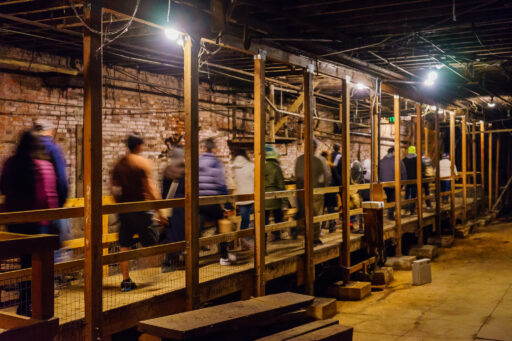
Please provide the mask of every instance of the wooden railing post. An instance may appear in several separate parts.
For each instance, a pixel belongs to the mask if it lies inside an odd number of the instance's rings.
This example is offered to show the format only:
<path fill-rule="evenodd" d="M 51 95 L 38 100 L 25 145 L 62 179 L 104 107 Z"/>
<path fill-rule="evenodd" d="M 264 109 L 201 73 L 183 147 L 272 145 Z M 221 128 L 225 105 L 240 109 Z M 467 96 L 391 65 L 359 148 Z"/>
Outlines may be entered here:
<path fill-rule="evenodd" d="M 341 264 L 343 271 L 343 279 L 346 283 L 350 281 L 350 268 L 351 264 L 350 255 L 350 216 L 349 199 L 350 177 L 350 79 L 342 79 L 342 101 L 341 105 L 342 121 L 342 188 L 342 234 L 343 240 L 342 240 L 340 256 L 341 256 Z"/>
<path fill-rule="evenodd" d="M 439 138 L 440 138 L 439 133 L 439 114 L 436 109 L 434 120 L 435 119 L 434 147 L 434 161 L 436 173 L 435 178 L 435 200 L 436 204 L 435 211 L 435 221 L 436 233 L 439 238 L 441 237 L 441 209 L 440 176 L 440 161 Z"/>
<path fill-rule="evenodd" d="M 417 159 L 417 184 L 417 202 L 418 232 L 418 244 L 423 246 L 423 200 L 422 195 L 423 191 L 422 174 L 422 124 L 421 103 L 416 103 L 416 137 Z"/>
<path fill-rule="evenodd" d="M 493 186 L 493 177 L 492 168 L 493 162 L 492 164 L 493 152 L 492 146 L 493 144 L 493 138 L 492 133 L 488 133 L 488 164 L 488 210 L 490 211 L 492 208 Z"/>
<path fill-rule="evenodd" d="M 394 128 L 395 132 L 394 141 L 394 145 L 395 153 L 394 158 L 395 174 L 394 178 L 395 182 L 395 217 L 397 236 L 397 240 L 396 255 L 402 255 L 402 238 L 401 215 L 401 170 L 400 137 L 400 101 L 398 95 L 394 95 Z"/>
<path fill-rule="evenodd" d="M 473 208 L 474 212 L 473 214 L 473 218 L 476 219 L 478 215 L 478 199 L 477 190 L 478 192 L 477 183 L 477 167 L 476 140 L 477 136 L 476 134 L 477 130 L 477 126 L 476 121 L 472 123 L 473 130 L 473 134 L 471 135 L 472 139 L 472 159 L 473 181 Z"/>
<path fill-rule="evenodd" d="M 466 123 L 466 117 L 465 112 L 462 118 L 461 127 L 462 127 L 461 131 L 462 137 L 461 141 L 462 159 L 462 171 L 463 179 L 462 177 L 463 193 L 463 222 L 466 223 L 467 219 L 467 146 Z"/>
<path fill-rule="evenodd" d="M 265 198 L 265 128 L 266 124 L 265 101 L 265 55 L 264 50 L 254 57 L 254 161 L 255 165 L 254 184 L 254 206 L 255 228 L 255 247 L 256 295 L 261 296 L 265 295 Z"/>
<path fill-rule="evenodd" d="M 452 230 L 453 234 L 455 234 L 456 217 L 455 212 L 455 152 L 455 112 L 451 110 L 450 115 L 450 161 L 451 173 L 450 171 L 451 176 L 450 201 L 450 214 Z"/>
<path fill-rule="evenodd" d="M 85 244 L 84 251 L 85 260 L 84 267 L 85 340 L 97 340 L 102 339 L 102 210 L 102 77 L 102 43 L 100 34 L 91 32 L 88 28 L 84 28 L 83 45 L 84 67 L 84 106 L 83 110 L 84 134 L 83 142 L 84 146 L 84 240 Z M 97 31 L 102 31 L 102 9 L 98 1 L 93 1 L 84 7 L 84 19 L 88 26 Z"/>
<path fill-rule="evenodd" d="M 184 91 L 185 137 L 185 209 L 186 271 L 186 306 L 188 310 L 196 308 L 199 304 L 199 221 L 198 211 L 199 209 L 199 134 L 198 89 L 198 62 L 199 38 L 187 36 L 184 45 Z"/>
<path fill-rule="evenodd" d="M 500 139 L 501 135 L 497 133 L 496 149 L 495 178 L 495 188 L 494 197 L 496 200 L 499 193 L 499 176 L 500 148 Z"/>
<path fill-rule="evenodd" d="M 42 320 L 51 318 L 54 314 L 54 270 L 53 261 L 54 251 L 53 250 L 32 254 L 32 283 L 31 287 L 32 295 L 32 318 Z"/>
<path fill-rule="evenodd" d="M 314 156 L 313 141 L 313 120 L 314 102 L 313 75 L 314 69 L 312 65 L 304 70 L 304 136 L 304 205 L 305 213 L 304 217 L 305 229 L 305 290 L 307 294 L 313 295 L 314 291 L 314 261 L 313 257 L 315 232 L 313 202 L 313 160 Z"/>
<path fill-rule="evenodd" d="M 479 198 L 479 206 L 481 206 L 483 211 L 485 206 L 484 207 L 483 201 L 485 197 L 485 184 L 486 180 L 485 175 L 485 132 L 484 134 L 485 129 L 485 125 L 484 120 L 480 121 L 480 158 L 481 156 L 480 165 L 481 195 Z"/>

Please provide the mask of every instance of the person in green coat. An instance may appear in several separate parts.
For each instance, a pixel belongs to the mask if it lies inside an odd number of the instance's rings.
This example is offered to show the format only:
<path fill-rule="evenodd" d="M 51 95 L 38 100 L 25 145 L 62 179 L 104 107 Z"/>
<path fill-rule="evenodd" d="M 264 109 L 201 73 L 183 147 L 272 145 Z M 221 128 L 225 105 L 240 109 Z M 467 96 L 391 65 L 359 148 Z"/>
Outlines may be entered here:
<path fill-rule="evenodd" d="M 281 191 L 285 190 L 283 173 L 279 161 L 279 152 L 274 148 L 272 146 L 266 145 L 265 180 L 265 191 L 268 192 Z M 270 222 L 270 216 L 273 215 L 274 219 L 274 223 L 279 223 L 283 221 L 283 215 L 282 206 L 283 202 L 282 198 L 277 198 L 273 199 L 269 199 L 265 200 L 265 223 L 267 226 Z M 281 240 L 280 231 L 273 231 L 274 240 Z"/>

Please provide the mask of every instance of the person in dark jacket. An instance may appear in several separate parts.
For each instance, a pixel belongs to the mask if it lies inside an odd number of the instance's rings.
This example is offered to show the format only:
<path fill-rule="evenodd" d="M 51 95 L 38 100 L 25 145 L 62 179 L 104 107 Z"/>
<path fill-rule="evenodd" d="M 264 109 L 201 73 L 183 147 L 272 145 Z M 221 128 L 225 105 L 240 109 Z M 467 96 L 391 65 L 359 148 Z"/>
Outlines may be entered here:
<path fill-rule="evenodd" d="M 266 145 L 265 150 L 265 156 L 266 160 L 265 165 L 265 192 L 285 191 L 284 178 L 283 173 L 279 161 L 279 153 L 276 149 L 269 145 Z M 283 213 L 282 209 L 283 203 L 283 198 L 277 198 L 273 199 L 269 199 L 265 200 L 265 223 L 267 226 L 270 222 L 270 216 L 272 215 L 274 219 L 274 223 L 278 223 L 283 222 Z M 280 231 L 272 231 L 272 235 L 274 236 L 274 240 L 278 240 L 281 238 Z"/>
<path fill-rule="evenodd" d="M 388 148 L 388 153 L 383 157 L 379 165 L 379 174 L 381 182 L 386 182 L 395 181 L 395 160 L 394 147 Z M 395 202 L 395 187 L 384 187 L 388 202 Z M 407 178 L 407 174 L 403 160 L 400 163 L 400 172 L 401 180 L 405 180 Z M 388 219 L 393 220 L 394 216 L 395 208 L 391 206 L 388 210 Z"/>
<path fill-rule="evenodd" d="M 216 145 L 213 138 L 207 138 L 204 143 L 204 148 L 205 152 L 199 157 L 199 196 L 207 196 L 228 195 L 224 172 L 224 167 L 215 154 Z M 217 222 L 224 217 L 224 208 L 219 204 L 213 204 L 209 205 L 204 205 L 199 207 L 200 223 L 200 231 L 204 231 L 204 226 L 207 221 L 214 221 L 217 227 Z M 220 251 L 220 265 L 230 265 L 227 249 L 227 243 L 222 243 L 219 245 Z"/>
<path fill-rule="evenodd" d="M 55 171 L 44 152 L 44 148 L 40 143 L 39 136 L 32 131 L 26 131 L 22 135 L 14 156 L 10 157 L 4 164 L 0 178 L 0 191 L 5 197 L 4 208 L 6 212 L 58 208 L 58 198 L 56 186 Z M 33 234 L 47 233 L 51 222 L 47 221 L 12 224 L 7 225 L 7 230 L 12 233 Z M 31 281 L 24 280 L 18 283 L 19 303 L 17 314 L 31 317 Z M 21 268 L 31 268 L 31 254 L 25 254 L 20 256 Z"/>
<path fill-rule="evenodd" d="M 337 193 L 326 193 L 324 196 L 324 205 L 328 213 L 332 213 L 336 212 L 337 207 L 338 203 Z M 337 179 L 336 169 L 330 159 L 328 153 L 324 151 L 321 154 L 327 162 L 328 166 L 328 170 L 330 174 L 330 181 L 329 186 L 337 186 L 339 179 Z M 324 225 L 324 223 L 328 223 L 329 232 L 332 233 L 335 231 L 336 225 L 336 220 L 329 220 L 331 221 L 321 223 Z"/>
<path fill-rule="evenodd" d="M 422 175 L 423 179 L 430 178 L 435 176 L 435 171 L 433 167 L 433 163 L 431 158 L 429 157 L 425 151 L 423 151 L 422 160 Z M 426 197 L 430 196 L 430 183 L 428 182 L 423 182 L 422 186 Z M 426 199 L 426 208 L 430 210 L 432 209 L 431 203 L 431 199 Z"/>
<path fill-rule="evenodd" d="M 417 179 L 417 159 L 416 150 L 415 146 L 410 146 L 408 149 L 408 153 L 403 160 L 407 173 L 407 180 L 413 180 Z M 407 184 L 405 188 L 405 200 L 417 198 L 417 184 Z M 408 205 L 408 209 L 411 215 L 415 214 L 415 210 L 416 204 L 412 203 Z"/>

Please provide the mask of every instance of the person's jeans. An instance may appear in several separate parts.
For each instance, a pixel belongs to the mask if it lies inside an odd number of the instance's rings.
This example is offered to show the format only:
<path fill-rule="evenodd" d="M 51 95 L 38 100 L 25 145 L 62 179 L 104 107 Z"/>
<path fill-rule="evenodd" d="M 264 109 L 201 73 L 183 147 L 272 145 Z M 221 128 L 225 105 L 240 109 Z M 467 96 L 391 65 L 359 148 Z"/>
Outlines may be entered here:
<path fill-rule="evenodd" d="M 254 213 L 254 205 L 252 204 L 248 204 L 246 205 L 238 205 L 239 211 L 240 211 L 241 221 L 240 228 L 241 230 L 249 228 L 250 222 L 250 215 Z"/>
<path fill-rule="evenodd" d="M 429 183 L 423 183 L 423 190 L 426 197 L 430 195 L 430 188 Z M 430 199 L 426 199 L 426 203 L 427 207 L 431 207 L 431 201 Z"/>
<path fill-rule="evenodd" d="M 451 180 L 443 180 L 440 182 L 441 188 L 441 192 L 451 191 Z M 442 194 L 443 201 L 446 202 L 448 201 L 449 194 L 444 194 L 443 196 Z"/>
<path fill-rule="evenodd" d="M 391 187 L 384 187 L 384 190 L 386 194 L 388 203 L 395 202 L 395 188 Z M 388 218 L 390 219 L 394 219 L 394 215 L 395 207 L 391 207 L 389 208 L 388 209 Z"/>
<path fill-rule="evenodd" d="M 405 198 L 406 200 L 411 199 L 413 199 L 417 197 L 417 186 L 414 184 L 408 184 L 410 185 L 406 185 L 405 192 Z M 414 203 L 408 205 L 408 208 L 412 215 L 415 211 L 416 204 Z"/>

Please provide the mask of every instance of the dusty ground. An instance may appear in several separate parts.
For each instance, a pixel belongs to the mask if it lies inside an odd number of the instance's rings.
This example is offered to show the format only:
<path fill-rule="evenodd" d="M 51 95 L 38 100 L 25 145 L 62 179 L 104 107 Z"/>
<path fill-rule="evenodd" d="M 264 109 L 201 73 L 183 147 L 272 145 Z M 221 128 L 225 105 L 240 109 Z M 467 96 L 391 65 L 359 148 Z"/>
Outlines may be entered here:
<path fill-rule="evenodd" d="M 373 292 L 371 296 L 359 302 L 338 302 L 338 317 L 341 324 L 354 326 L 354 341 L 373 340 L 383 341 L 394 340 L 512 340 L 512 223 L 495 223 L 478 231 L 465 240 L 456 239 L 453 248 L 440 250 L 440 255 L 432 264 L 433 283 L 421 286 L 412 286 L 412 273 L 408 271 L 395 271 L 395 279 L 385 291 Z"/>

